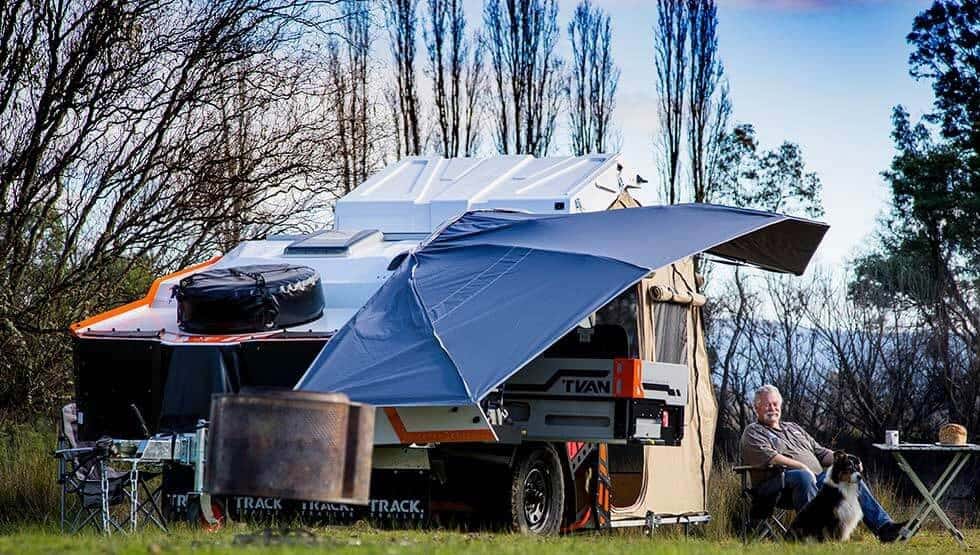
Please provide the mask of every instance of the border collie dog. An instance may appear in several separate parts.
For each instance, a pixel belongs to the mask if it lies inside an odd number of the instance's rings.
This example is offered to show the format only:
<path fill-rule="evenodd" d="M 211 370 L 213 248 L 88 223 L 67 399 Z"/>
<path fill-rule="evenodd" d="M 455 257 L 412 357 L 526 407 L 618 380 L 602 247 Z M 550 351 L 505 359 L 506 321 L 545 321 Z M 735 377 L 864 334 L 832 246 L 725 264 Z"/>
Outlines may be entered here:
<path fill-rule="evenodd" d="M 863 467 L 858 457 L 837 450 L 834 455 L 834 462 L 829 474 L 815 497 L 797 515 L 790 528 L 791 537 L 797 540 L 838 541 L 847 541 L 864 515 L 858 501 L 859 488 L 862 477 Z"/>

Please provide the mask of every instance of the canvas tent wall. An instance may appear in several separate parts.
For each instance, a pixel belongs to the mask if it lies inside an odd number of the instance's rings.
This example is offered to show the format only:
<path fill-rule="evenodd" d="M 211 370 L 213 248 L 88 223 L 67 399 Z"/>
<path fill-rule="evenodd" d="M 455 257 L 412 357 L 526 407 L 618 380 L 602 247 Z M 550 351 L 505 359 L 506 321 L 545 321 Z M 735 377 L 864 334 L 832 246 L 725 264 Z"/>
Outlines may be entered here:
<path fill-rule="evenodd" d="M 684 436 L 680 446 L 643 446 L 643 473 L 631 480 L 639 480 L 637 485 L 621 478 L 619 486 L 629 492 L 613 493 L 614 500 L 630 500 L 621 505 L 614 504 L 612 519 L 643 518 L 648 511 L 658 514 L 680 514 L 706 511 L 707 488 L 712 464 L 714 436 L 718 412 L 707 356 L 701 310 L 706 300 L 699 292 L 692 259 L 688 258 L 654 272 L 638 285 L 640 298 L 647 301 L 639 303 L 640 356 L 643 360 L 687 363 L 690 372 L 688 404 L 685 408 Z M 608 209 L 634 208 L 641 205 L 624 191 Z M 683 339 L 682 361 L 677 359 L 678 339 Z"/>
<path fill-rule="evenodd" d="M 717 411 L 705 346 L 701 313 L 704 297 L 697 293 L 693 262 L 688 258 L 655 271 L 638 285 L 644 302 L 639 303 L 641 359 L 654 361 L 687 363 L 690 373 L 690 388 L 685 414 L 684 437 L 680 446 L 643 446 L 643 471 L 641 476 L 618 480 L 613 478 L 614 519 L 643 518 L 649 510 L 656 514 L 680 514 L 705 511 L 707 490 L 713 451 L 713 442 Z M 624 506 L 615 502 L 622 502 L 624 495 L 632 502 Z M 638 486 L 640 495 L 625 495 L 626 491 L 635 492 Z M 631 484 L 630 480 L 639 480 L 641 484 Z M 615 493 L 619 481 L 620 494 Z"/>

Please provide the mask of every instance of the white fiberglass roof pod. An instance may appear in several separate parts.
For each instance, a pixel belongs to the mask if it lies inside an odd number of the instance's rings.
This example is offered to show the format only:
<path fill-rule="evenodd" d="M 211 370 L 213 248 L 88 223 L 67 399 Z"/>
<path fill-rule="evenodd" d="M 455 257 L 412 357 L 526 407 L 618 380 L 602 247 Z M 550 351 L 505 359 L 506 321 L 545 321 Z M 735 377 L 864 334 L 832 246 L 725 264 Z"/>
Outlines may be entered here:
<path fill-rule="evenodd" d="M 394 258 L 414 248 L 440 225 L 471 209 L 492 208 L 547 214 L 559 214 L 604 210 L 614 203 L 626 188 L 633 185 L 633 175 L 623 168 L 618 154 L 599 154 L 576 157 L 499 156 L 484 158 L 409 157 L 386 167 L 337 202 L 334 228 L 300 236 L 275 236 L 262 240 L 243 242 L 222 256 L 156 280 L 145 298 L 74 324 L 71 330 L 78 335 L 125 332 L 156 333 L 163 342 L 196 343 L 232 343 L 267 334 L 247 334 L 239 336 L 200 336 L 179 330 L 171 288 L 187 275 L 201 269 L 284 262 L 312 267 L 321 275 L 326 305 L 323 318 L 302 326 L 296 331 L 330 332 L 341 328 L 393 272 L 387 269 Z"/>
<path fill-rule="evenodd" d="M 538 158 L 528 155 L 499 156 L 487 158 L 464 158 L 408 157 L 381 170 L 336 203 L 335 228 L 340 230 L 377 229 L 386 234 L 433 232 L 441 224 L 469 210 L 486 209 L 506 209 L 544 214 L 557 214 L 603 210 L 609 207 L 624 188 L 635 185 L 634 176 L 624 169 L 618 155 L 598 154 L 576 157 L 552 157 Z"/>

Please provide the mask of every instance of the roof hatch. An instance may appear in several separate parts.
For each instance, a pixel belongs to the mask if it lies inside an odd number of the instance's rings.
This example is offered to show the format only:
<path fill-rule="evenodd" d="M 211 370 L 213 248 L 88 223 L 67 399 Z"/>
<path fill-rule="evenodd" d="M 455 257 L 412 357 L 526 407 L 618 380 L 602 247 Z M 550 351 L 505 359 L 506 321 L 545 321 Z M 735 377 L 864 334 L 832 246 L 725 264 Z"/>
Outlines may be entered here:
<path fill-rule="evenodd" d="M 317 256 L 346 255 L 351 247 L 368 239 L 382 240 L 382 234 L 377 230 L 370 230 L 351 231 L 331 230 L 323 231 L 300 239 L 287 246 L 284 251 L 284 255 L 296 255 Z"/>

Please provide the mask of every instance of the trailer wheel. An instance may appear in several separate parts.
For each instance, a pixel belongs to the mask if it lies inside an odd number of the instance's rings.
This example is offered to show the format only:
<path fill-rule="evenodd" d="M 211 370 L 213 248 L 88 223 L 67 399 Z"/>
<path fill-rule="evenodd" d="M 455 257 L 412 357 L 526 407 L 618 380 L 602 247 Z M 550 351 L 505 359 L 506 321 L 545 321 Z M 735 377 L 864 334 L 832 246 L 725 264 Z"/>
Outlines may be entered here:
<path fill-rule="evenodd" d="M 562 468 L 557 452 L 549 444 L 520 452 L 512 471 L 511 494 L 511 516 L 513 529 L 521 533 L 540 535 L 553 535 L 559 532 L 562 520 L 565 494 Z"/>

